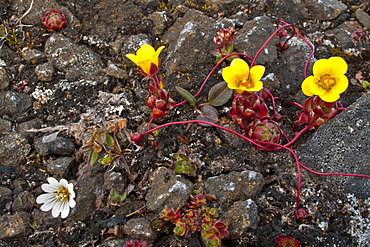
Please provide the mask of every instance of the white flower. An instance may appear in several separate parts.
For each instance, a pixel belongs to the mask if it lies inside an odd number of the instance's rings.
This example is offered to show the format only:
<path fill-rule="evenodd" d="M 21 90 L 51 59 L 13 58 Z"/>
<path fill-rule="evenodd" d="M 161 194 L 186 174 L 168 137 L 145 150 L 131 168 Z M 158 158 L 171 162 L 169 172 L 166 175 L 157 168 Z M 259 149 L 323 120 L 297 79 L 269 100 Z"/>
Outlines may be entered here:
<path fill-rule="evenodd" d="M 50 183 L 48 184 L 43 184 L 41 187 L 43 191 L 48 192 L 45 194 L 43 194 L 37 197 L 36 202 L 40 204 L 43 203 L 41 207 L 41 211 L 48 211 L 52 209 L 52 216 L 56 218 L 61 212 L 61 218 L 65 218 L 68 216 L 70 208 L 75 207 L 76 203 L 74 199 L 75 197 L 75 193 L 73 190 L 73 183 L 68 183 L 66 179 L 62 179 L 58 182 L 54 177 L 50 177 L 46 180 Z"/>

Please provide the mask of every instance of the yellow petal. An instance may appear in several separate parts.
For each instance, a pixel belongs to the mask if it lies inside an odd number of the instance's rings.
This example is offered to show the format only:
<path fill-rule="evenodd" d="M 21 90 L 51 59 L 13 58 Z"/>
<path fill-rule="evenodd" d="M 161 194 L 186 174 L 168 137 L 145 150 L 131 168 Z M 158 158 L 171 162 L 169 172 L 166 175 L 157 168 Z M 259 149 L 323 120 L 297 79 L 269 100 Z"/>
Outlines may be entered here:
<path fill-rule="evenodd" d="M 323 74 L 336 75 L 343 75 L 347 72 L 348 66 L 344 59 L 340 57 L 332 57 L 328 59 L 321 59 L 315 62 L 314 66 L 313 67 L 313 73 L 315 76 L 319 76 Z"/>
<path fill-rule="evenodd" d="M 322 74 L 326 74 L 330 72 L 331 68 L 330 63 L 328 63 L 328 59 L 321 59 L 317 61 L 316 61 L 313 66 L 313 74 L 316 76 L 320 76 Z"/>
<path fill-rule="evenodd" d="M 159 47 L 155 53 L 154 57 L 153 58 L 153 63 L 157 65 L 158 67 L 159 63 L 159 56 L 161 52 L 165 47 L 166 46 L 162 46 L 160 47 Z"/>
<path fill-rule="evenodd" d="M 339 57 L 332 57 L 328 59 L 328 63 L 329 61 L 332 67 L 331 71 L 333 75 L 343 75 L 347 72 L 348 68 L 348 66 L 346 62 L 343 58 Z"/>
<path fill-rule="evenodd" d="M 250 78 L 252 81 L 253 82 L 261 80 L 261 78 L 262 78 L 265 71 L 265 67 L 261 65 L 255 65 L 257 66 L 253 66 L 250 70 Z"/>
<path fill-rule="evenodd" d="M 318 81 L 316 77 L 313 77 L 313 79 L 309 80 L 308 84 L 309 88 L 309 92 L 310 90 L 312 94 L 317 95 L 321 95 L 325 93 L 326 91 L 326 90 L 319 86 L 317 82 Z"/>
<path fill-rule="evenodd" d="M 330 91 L 335 94 L 340 94 L 344 92 L 348 87 L 349 85 L 348 78 L 344 75 L 340 75 L 336 80 L 336 84 L 332 87 Z"/>
<path fill-rule="evenodd" d="M 310 76 L 306 78 L 302 83 L 301 88 L 303 92 L 306 96 L 313 96 L 314 94 L 310 91 L 309 86 L 310 83 L 312 83 L 311 81 L 315 79 L 314 76 Z"/>
<path fill-rule="evenodd" d="M 134 54 L 126 54 L 126 57 L 136 64 L 140 61 L 142 60 Z"/>
<path fill-rule="evenodd" d="M 155 54 L 155 51 L 153 47 L 147 44 L 142 45 L 139 49 L 138 48 L 137 55 L 138 57 L 150 59 L 154 56 L 152 55 Z"/>
<path fill-rule="evenodd" d="M 263 84 L 262 81 L 256 81 L 254 85 L 255 86 L 246 90 L 247 91 L 259 91 L 263 88 Z"/>
<path fill-rule="evenodd" d="M 222 75 L 223 79 L 227 82 L 229 88 L 233 89 L 237 88 L 236 80 L 236 76 L 235 76 L 233 68 L 231 66 L 224 68 L 222 71 Z"/>
<path fill-rule="evenodd" d="M 249 76 L 249 66 L 243 59 L 237 58 L 231 62 L 230 67 L 233 68 L 235 76 L 236 75 L 245 76 Z"/>
<path fill-rule="evenodd" d="M 339 99 L 340 97 L 340 95 L 339 94 L 335 94 L 329 91 L 324 94 L 318 96 L 324 101 L 327 102 L 333 102 Z"/>
<path fill-rule="evenodd" d="M 235 92 L 239 94 L 241 94 L 246 90 L 240 89 L 234 89 Z"/>

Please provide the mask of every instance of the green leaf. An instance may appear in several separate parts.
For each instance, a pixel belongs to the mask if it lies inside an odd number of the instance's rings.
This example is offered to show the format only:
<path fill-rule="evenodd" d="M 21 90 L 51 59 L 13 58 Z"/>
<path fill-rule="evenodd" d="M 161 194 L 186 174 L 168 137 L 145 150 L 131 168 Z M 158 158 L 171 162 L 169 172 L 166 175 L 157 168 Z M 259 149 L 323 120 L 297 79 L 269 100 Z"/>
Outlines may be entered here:
<path fill-rule="evenodd" d="M 105 145 L 109 147 L 113 147 L 114 145 L 114 140 L 112 136 L 107 134 L 106 133 L 105 144 Z"/>
<path fill-rule="evenodd" d="M 223 105 L 228 102 L 231 98 L 233 93 L 233 90 L 227 87 L 227 83 L 224 81 L 221 82 L 215 85 L 211 88 L 209 92 L 208 97 L 209 104 L 215 106 L 219 106 Z"/>
<path fill-rule="evenodd" d="M 105 164 L 103 165 L 109 164 L 113 161 L 114 157 L 113 157 L 112 153 L 109 153 L 109 154 L 105 156 L 105 157 L 98 160 L 98 162 L 101 164 Z"/>
<path fill-rule="evenodd" d="M 98 158 L 99 153 L 92 151 L 90 152 L 92 152 L 90 156 L 90 165 L 93 165 L 96 161 Z"/>
<path fill-rule="evenodd" d="M 195 98 L 191 93 L 184 89 L 180 87 L 176 86 L 175 88 L 178 93 L 189 102 L 189 104 L 195 107 L 196 103 L 196 99 Z"/>

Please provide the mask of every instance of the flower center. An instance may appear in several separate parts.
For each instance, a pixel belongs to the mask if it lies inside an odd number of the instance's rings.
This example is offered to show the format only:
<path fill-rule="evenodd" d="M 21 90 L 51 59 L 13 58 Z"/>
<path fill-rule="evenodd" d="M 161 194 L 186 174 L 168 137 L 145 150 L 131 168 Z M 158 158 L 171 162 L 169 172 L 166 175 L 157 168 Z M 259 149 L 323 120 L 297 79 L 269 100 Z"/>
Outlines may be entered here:
<path fill-rule="evenodd" d="M 60 201 L 63 202 L 67 202 L 69 199 L 70 193 L 68 189 L 64 187 L 60 187 L 57 191 L 55 195 L 55 198 Z"/>
<path fill-rule="evenodd" d="M 326 90 L 330 90 L 336 83 L 336 79 L 329 75 L 323 75 L 318 82 L 318 85 L 322 88 Z"/>
<path fill-rule="evenodd" d="M 250 80 L 249 81 L 249 77 L 245 76 L 243 76 L 239 78 L 238 83 L 239 81 L 238 85 L 239 87 L 241 86 L 247 88 L 252 88 L 253 86 Z"/>

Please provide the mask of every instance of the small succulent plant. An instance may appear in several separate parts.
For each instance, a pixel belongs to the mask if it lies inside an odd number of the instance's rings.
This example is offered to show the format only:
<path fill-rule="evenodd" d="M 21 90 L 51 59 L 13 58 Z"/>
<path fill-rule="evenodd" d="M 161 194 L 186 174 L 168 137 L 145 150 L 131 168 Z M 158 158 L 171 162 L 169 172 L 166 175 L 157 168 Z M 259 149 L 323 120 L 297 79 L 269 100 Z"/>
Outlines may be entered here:
<path fill-rule="evenodd" d="M 275 241 L 278 247 L 301 247 L 301 246 L 298 240 L 297 240 L 292 237 L 286 237 L 283 235 L 281 235 L 276 237 Z"/>
<path fill-rule="evenodd" d="M 49 30 L 49 31 L 54 32 L 62 28 L 66 25 L 67 21 L 66 16 L 62 13 L 64 12 L 57 10 L 53 9 L 49 11 L 43 16 L 42 21 L 43 26 Z"/>
<path fill-rule="evenodd" d="M 147 241 L 139 240 L 129 240 L 131 241 L 126 241 L 125 246 L 128 247 L 151 247 L 152 245 L 147 243 Z"/>
<path fill-rule="evenodd" d="M 320 126 L 336 116 L 339 112 L 337 102 L 326 102 L 321 99 L 317 96 L 314 96 L 307 99 L 304 103 L 303 112 L 297 112 L 298 119 L 295 123 L 295 130 L 301 125 L 305 124 L 310 125 L 310 130 L 316 130 Z"/>
<path fill-rule="evenodd" d="M 281 138 L 282 135 L 281 130 L 276 122 L 267 118 L 263 118 L 265 119 L 257 119 L 250 123 L 247 128 L 248 130 L 248 135 L 251 139 L 266 142 L 275 143 L 280 144 Z M 268 144 L 264 145 L 267 148 L 274 148 L 274 145 L 269 145 Z"/>
<path fill-rule="evenodd" d="M 221 246 L 221 242 L 223 238 L 229 236 L 228 228 L 227 224 L 221 221 L 217 220 L 218 215 L 216 209 L 205 206 L 206 204 L 206 200 L 204 196 L 200 194 L 195 195 L 197 196 L 190 196 L 191 202 L 186 204 L 187 208 L 183 213 L 179 208 L 175 211 L 175 210 L 167 206 L 165 208 L 161 213 L 161 219 L 172 222 L 175 226 L 174 231 L 174 234 L 187 237 L 198 230 L 201 234 L 202 238 L 207 246 Z"/>

